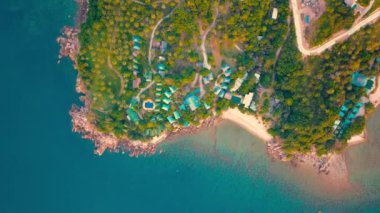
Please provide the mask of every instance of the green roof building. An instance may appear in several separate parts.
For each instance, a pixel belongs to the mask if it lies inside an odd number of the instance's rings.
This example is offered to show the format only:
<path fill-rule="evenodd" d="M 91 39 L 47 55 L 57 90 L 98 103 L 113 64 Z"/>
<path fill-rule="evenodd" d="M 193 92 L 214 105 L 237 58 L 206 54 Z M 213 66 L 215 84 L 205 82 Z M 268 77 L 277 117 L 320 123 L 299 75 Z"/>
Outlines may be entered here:
<path fill-rule="evenodd" d="M 241 97 L 237 96 L 232 96 L 231 101 L 232 104 L 240 104 L 241 102 Z"/>
<path fill-rule="evenodd" d="M 177 111 L 176 110 L 173 114 L 176 120 L 180 119 L 181 117 L 180 113 Z"/>
<path fill-rule="evenodd" d="M 168 98 L 164 98 L 163 101 L 163 103 L 168 104 L 172 103 L 170 102 L 172 101 Z"/>
<path fill-rule="evenodd" d="M 138 43 L 134 43 L 133 48 L 135 50 L 140 50 L 141 49 L 141 45 Z"/>
<path fill-rule="evenodd" d="M 129 108 L 127 110 L 127 116 L 128 120 L 129 120 L 134 123 L 138 123 L 140 121 L 140 117 L 138 115 L 133 109 Z"/>
<path fill-rule="evenodd" d="M 172 124 L 176 121 L 172 116 L 168 116 L 167 119 L 168 120 L 170 124 Z"/>
<path fill-rule="evenodd" d="M 169 111 L 170 107 L 171 106 L 167 104 L 163 104 L 162 107 L 163 110 L 168 111 Z"/>
<path fill-rule="evenodd" d="M 166 69 L 165 65 L 161 63 L 157 64 L 157 69 L 161 71 L 165 71 Z"/>
<path fill-rule="evenodd" d="M 198 96 L 193 93 L 188 94 L 185 98 L 184 103 L 184 104 L 188 106 L 189 106 L 189 108 L 193 111 L 195 111 L 200 105 L 200 100 L 199 96 Z"/>
<path fill-rule="evenodd" d="M 170 98 L 172 96 L 172 92 L 168 91 L 165 91 L 164 93 L 167 98 Z"/>
<path fill-rule="evenodd" d="M 133 36 L 133 42 L 136 43 L 140 42 L 141 41 L 141 37 L 139 36 Z"/>
<path fill-rule="evenodd" d="M 367 83 L 368 79 L 366 76 L 358 72 L 354 72 L 356 73 L 353 73 L 352 78 L 352 83 L 356 86 L 361 87 L 365 87 Z"/>
<path fill-rule="evenodd" d="M 211 105 L 207 103 L 204 103 L 204 106 L 206 110 L 210 109 L 211 107 Z"/>
<path fill-rule="evenodd" d="M 178 90 L 173 86 L 169 86 L 169 88 L 172 94 L 173 94 Z"/>

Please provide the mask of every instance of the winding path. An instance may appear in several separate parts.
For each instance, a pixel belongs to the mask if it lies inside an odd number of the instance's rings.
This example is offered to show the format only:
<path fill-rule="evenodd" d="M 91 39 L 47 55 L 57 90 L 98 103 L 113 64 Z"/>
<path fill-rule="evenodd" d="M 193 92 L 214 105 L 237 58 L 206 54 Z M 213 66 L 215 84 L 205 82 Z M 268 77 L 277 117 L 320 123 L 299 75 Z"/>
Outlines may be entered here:
<path fill-rule="evenodd" d="M 203 34 L 202 36 L 202 40 L 200 48 L 203 56 L 204 61 L 203 62 L 203 66 L 209 70 L 211 69 L 211 65 L 208 63 L 208 59 L 207 52 L 205 47 L 206 39 L 208 35 L 212 28 L 214 28 L 216 24 L 217 19 L 219 15 L 219 1 L 217 6 L 215 6 L 215 14 L 214 19 L 212 23 L 206 30 Z"/>
<path fill-rule="evenodd" d="M 107 59 L 107 64 L 110 69 L 117 75 L 120 80 L 120 86 L 119 95 L 120 97 L 123 92 L 125 87 L 125 83 L 124 79 L 122 75 L 118 70 L 114 68 L 111 62 L 110 56 L 108 56 Z"/>
<path fill-rule="evenodd" d="M 297 0 L 291 0 L 291 4 L 293 12 L 293 16 L 296 30 L 297 42 L 298 48 L 302 54 L 307 55 L 318 55 L 330 48 L 340 41 L 345 39 L 349 37 L 358 31 L 362 28 L 368 25 L 377 20 L 380 16 L 380 8 L 376 10 L 369 16 L 356 24 L 348 30 L 332 38 L 321 45 L 320 45 L 316 47 L 308 48 L 304 46 L 303 37 L 303 31 L 301 25 L 302 20 L 301 19 L 300 11 L 299 6 Z"/>
<path fill-rule="evenodd" d="M 151 83 L 144 88 L 142 88 L 136 96 L 136 99 L 140 100 L 138 99 L 140 99 L 140 95 L 151 87 L 155 84 L 155 81 L 152 81 Z"/>
<path fill-rule="evenodd" d="M 172 11 L 168 14 L 159 20 L 153 29 L 151 35 L 149 47 L 148 56 L 148 61 L 150 66 L 151 66 L 152 56 L 151 49 L 152 51 L 153 42 L 155 34 L 155 33 L 158 27 L 165 19 L 169 18 L 172 14 L 178 7 L 182 2 L 181 0 L 180 4 L 179 2 L 176 7 L 172 9 Z"/>

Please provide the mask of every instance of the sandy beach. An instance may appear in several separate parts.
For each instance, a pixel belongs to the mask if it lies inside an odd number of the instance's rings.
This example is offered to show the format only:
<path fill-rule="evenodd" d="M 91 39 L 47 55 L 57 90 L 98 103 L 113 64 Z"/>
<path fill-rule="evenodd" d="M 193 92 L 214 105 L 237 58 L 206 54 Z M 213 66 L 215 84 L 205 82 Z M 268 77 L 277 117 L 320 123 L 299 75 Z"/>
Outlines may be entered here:
<path fill-rule="evenodd" d="M 225 111 L 222 114 L 221 118 L 224 119 L 231 121 L 237 124 L 262 140 L 266 141 L 266 142 L 271 140 L 274 138 L 267 132 L 268 128 L 266 127 L 261 119 L 254 117 L 256 116 L 244 114 L 237 109 L 229 109 Z"/>
<path fill-rule="evenodd" d="M 375 107 L 379 107 L 380 105 L 380 77 L 377 77 L 377 82 L 375 91 L 372 92 L 369 96 L 369 98 L 371 102 Z"/>

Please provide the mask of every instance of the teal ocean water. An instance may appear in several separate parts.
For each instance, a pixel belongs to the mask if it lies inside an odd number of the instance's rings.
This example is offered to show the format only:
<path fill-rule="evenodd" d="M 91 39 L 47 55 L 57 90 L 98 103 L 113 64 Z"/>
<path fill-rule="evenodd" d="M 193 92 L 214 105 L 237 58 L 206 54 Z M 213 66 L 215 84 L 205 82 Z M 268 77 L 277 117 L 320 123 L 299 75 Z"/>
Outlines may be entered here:
<path fill-rule="evenodd" d="M 63 25 L 71 23 L 75 8 L 74 1 L 42 0 L 1 0 L 0 5 L 0 42 L 1 46 L 0 59 L 0 89 L 1 95 L 0 138 L 0 212 L 36 212 L 40 213 L 63 212 L 262 212 L 360 212 L 380 212 L 380 206 L 380 111 L 369 121 L 370 131 L 370 141 L 349 150 L 346 154 L 352 181 L 357 187 L 334 195 L 333 189 L 320 183 L 317 175 L 300 171 L 282 163 L 272 161 L 266 156 L 265 145 L 234 124 L 224 123 L 219 127 L 207 130 L 195 135 L 164 144 L 162 154 L 144 158 L 130 158 L 125 155 L 107 153 L 101 157 L 93 155 L 93 145 L 88 141 L 82 140 L 79 135 L 72 133 L 70 119 L 68 112 L 72 103 L 78 103 L 78 94 L 74 92 L 75 80 L 75 73 L 70 62 L 66 61 L 59 65 L 57 63 L 58 46 L 55 41 Z"/>

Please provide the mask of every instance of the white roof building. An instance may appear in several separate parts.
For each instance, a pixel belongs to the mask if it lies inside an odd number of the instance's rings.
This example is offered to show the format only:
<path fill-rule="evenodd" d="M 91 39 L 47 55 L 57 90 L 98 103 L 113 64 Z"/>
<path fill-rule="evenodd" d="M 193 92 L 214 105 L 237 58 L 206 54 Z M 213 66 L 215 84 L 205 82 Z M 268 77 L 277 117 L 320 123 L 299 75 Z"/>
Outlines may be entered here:
<path fill-rule="evenodd" d="M 279 9 L 275 8 L 274 7 L 272 15 L 272 19 L 276 20 L 278 16 L 278 10 Z"/>
<path fill-rule="evenodd" d="M 249 93 L 244 96 L 243 103 L 244 107 L 246 108 L 250 107 L 250 105 L 252 101 L 254 94 L 251 92 Z"/>

